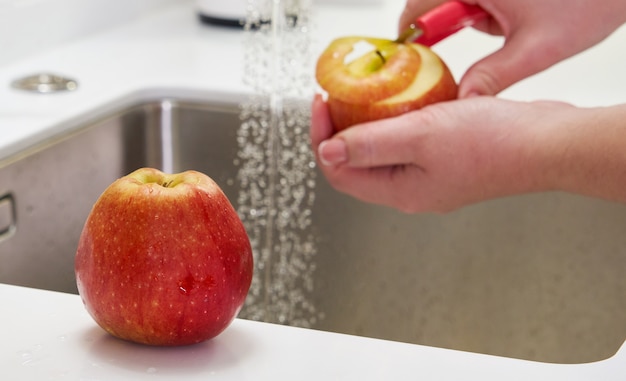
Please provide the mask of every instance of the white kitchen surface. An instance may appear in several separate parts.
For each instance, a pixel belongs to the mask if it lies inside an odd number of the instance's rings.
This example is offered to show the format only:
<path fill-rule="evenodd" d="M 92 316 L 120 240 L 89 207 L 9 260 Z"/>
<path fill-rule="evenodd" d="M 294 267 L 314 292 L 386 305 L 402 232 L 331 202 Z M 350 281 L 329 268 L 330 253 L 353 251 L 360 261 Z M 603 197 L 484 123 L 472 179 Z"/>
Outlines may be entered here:
<path fill-rule="evenodd" d="M 15 381 L 56 380 L 112 381 L 139 380 L 253 380 L 257 381 L 268 380 L 429 380 L 532 381 L 623 380 L 626 373 L 626 348 L 609 360 L 588 364 L 564 365 L 540 363 L 359 337 L 236 319 L 222 334 L 212 340 L 189 347 L 163 348 L 138 345 L 113 338 L 98 327 L 85 310 L 79 296 L 0 284 L 0 341 L 0 379 Z"/>
<path fill-rule="evenodd" d="M 239 320 L 215 340 L 192 347 L 168 349 L 144 347 L 113 339 L 99 329 L 85 311 L 78 296 L 4 285 L 0 285 L 0 380 L 135 380 L 140 379 L 203 380 L 365 380 L 369 379 L 482 380 L 624 380 L 626 373 L 626 349 L 611 359 L 592 364 L 564 365 L 538 363 Z M 42 16 L 48 9 L 45 1 L 1 0 L 0 50 L 4 55 L 0 61 L 0 160 L 36 143 L 108 112 L 127 103 L 162 97 L 178 97 L 207 100 L 240 100 L 250 91 L 242 83 L 242 31 L 198 24 L 192 0 L 164 1 L 146 11 L 121 12 L 127 1 L 113 1 L 93 14 L 84 5 L 74 19 L 78 24 L 45 38 L 51 21 Z M 521 83 L 502 93 L 503 97 L 520 100 L 543 99 L 563 100 L 582 106 L 598 106 L 626 102 L 626 28 L 622 28 L 602 44 Z M 352 34 L 394 37 L 397 18 L 404 0 L 390 0 L 365 6 L 349 5 L 316 4 L 314 18 L 314 58 L 332 38 Z M 449 65 L 457 78 L 478 58 L 497 48 L 502 41 L 467 29 L 434 48 Z M 27 93 L 9 88 L 12 80 L 41 71 L 63 74 L 76 79 L 80 85 L 76 92 L 45 95 Z M 29 32 L 28 46 L 11 48 L 7 44 L 23 41 L 20 37 L 25 30 Z M 41 14 L 17 10 L 11 5 L 20 3 L 38 9 Z M 47 22 L 27 24 L 29 29 L 18 29 L 29 16 Z M 20 32 L 12 39 L 8 25 Z M 71 0 L 54 0 L 76 5 L 84 3 Z M 124 17 L 107 22 L 116 13 Z M 63 16 L 62 22 L 72 22 L 72 17 Z"/>

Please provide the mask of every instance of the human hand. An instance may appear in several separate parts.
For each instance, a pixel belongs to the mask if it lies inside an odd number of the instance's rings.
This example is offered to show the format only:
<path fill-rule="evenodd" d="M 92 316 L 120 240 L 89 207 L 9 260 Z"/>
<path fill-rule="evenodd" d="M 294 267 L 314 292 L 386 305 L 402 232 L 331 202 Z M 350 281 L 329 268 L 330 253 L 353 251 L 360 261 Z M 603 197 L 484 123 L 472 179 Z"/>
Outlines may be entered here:
<path fill-rule="evenodd" d="M 610 34 L 626 20 L 626 0 L 575 0 L 463 0 L 467 3 L 479 5 L 492 16 L 474 25 L 475 28 L 491 34 L 505 36 L 505 42 L 502 48 L 471 66 L 464 75 L 459 84 L 459 98 L 476 95 L 495 95 L 509 86 L 549 67 L 556 63 L 584 50 L 599 42 Z M 401 32 L 420 15 L 446 1 L 440 0 L 407 0 L 405 8 L 400 18 L 399 29 Z"/>
<path fill-rule="evenodd" d="M 431 105 L 421 110 L 390 119 L 354 126 L 334 135 L 326 104 L 318 95 L 313 103 L 311 133 L 312 145 L 322 171 L 332 186 L 363 201 L 381 204 L 407 212 L 447 212 L 472 203 L 503 196 L 557 188 L 559 179 L 565 177 L 558 173 L 558 158 L 567 147 L 556 142 L 562 128 L 577 117 L 576 108 L 562 103 L 552 102 L 523 103 L 502 100 L 491 97 L 479 97 Z"/>

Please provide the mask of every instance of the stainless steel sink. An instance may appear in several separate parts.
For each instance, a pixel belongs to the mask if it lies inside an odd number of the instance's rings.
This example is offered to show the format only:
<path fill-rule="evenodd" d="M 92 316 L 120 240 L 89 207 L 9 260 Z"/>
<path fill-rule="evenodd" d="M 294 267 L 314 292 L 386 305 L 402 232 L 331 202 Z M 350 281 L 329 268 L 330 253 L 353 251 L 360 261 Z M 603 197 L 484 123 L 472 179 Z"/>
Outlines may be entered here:
<path fill-rule="evenodd" d="M 336 192 L 318 175 L 313 221 L 317 248 L 312 299 L 316 309 L 324 315 L 313 328 L 517 358 L 566 363 L 594 361 L 612 356 L 626 337 L 626 206 L 559 193 L 537 194 L 488 202 L 446 215 L 405 215 L 385 208 L 364 204 Z M 0 163 L 0 282 L 76 293 L 73 271 L 73 258 L 80 231 L 93 202 L 111 181 L 141 166 L 161 167 L 170 156 L 173 170 L 195 169 L 207 173 L 217 181 L 236 205 L 238 190 L 234 161 L 237 152 L 236 133 L 240 121 L 237 104 L 203 104 L 174 99 L 130 105 L 107 117 L 94 121 Z M 163 132 L 172 133 L 172 140 L 164 139 Z"/>

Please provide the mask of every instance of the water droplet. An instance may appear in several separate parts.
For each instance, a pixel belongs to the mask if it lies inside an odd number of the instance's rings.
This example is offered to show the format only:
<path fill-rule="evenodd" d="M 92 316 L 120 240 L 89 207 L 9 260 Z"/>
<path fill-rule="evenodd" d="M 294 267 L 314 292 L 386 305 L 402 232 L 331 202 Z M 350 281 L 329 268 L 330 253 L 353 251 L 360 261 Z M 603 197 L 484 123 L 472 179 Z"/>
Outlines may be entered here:
<path fill-rule="evenodd" d="M 179 280 L 178 283 L 179 290 L 182 294 L 187 295 L 193 290 L 195 286 L 195 281 L 194 279 L 190 274 L 183 279 Z"/>
<path fill-rule="evenodd" d="M 25 365 L 29 364 L 32 360 L 33 359 L 33 355 L 31 351 L 29 350 L 22 350 L 17 353 L 19 358 L 21 362 L 21 365 Z"/>

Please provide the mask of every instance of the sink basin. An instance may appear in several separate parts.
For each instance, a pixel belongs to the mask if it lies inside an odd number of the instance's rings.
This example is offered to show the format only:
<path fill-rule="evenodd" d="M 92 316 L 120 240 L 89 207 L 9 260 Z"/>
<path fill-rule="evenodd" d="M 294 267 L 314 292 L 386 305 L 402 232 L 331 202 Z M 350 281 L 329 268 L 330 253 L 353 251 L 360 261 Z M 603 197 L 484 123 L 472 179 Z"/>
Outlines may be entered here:
<path fill-rule="evenodd" d="M 317 248 L 311 300 L 323 316 L 311 328 L 545 362 L 576 363 L 604 359 L 615 353 L 626 337 L 626 206 L 593 199 L 558 193 L 536 194 L 487 202 L 446 215 L 406 215 L 386 208 L 365 204 L 333 191 L 319 175 L 316 182 L 316 198 L 312 216 Z M 106 117 L 72 128 L 69 132 L 0 162 L 0 282 L 76 293 L 73 271 L 74 253 L 84 220 L 97 197 L 113 180 L 141 166 L 162 167 L 168 159 L 173 170 L 196 169 L 214 177 L 237 207 L 238 184 L 236 180 L 237 129 L 240 122 L 238 104 L 165 99 L 128 105 Z M 163 138 L 165 130 L 173 134 L 171 140 Z"/>

